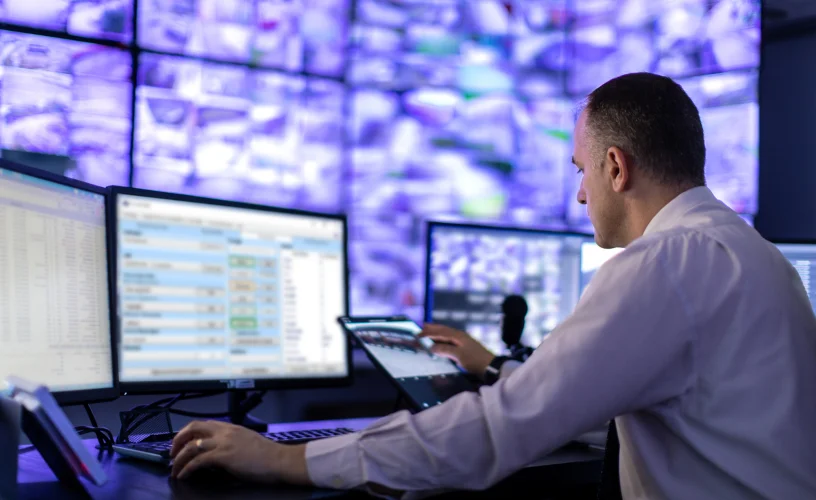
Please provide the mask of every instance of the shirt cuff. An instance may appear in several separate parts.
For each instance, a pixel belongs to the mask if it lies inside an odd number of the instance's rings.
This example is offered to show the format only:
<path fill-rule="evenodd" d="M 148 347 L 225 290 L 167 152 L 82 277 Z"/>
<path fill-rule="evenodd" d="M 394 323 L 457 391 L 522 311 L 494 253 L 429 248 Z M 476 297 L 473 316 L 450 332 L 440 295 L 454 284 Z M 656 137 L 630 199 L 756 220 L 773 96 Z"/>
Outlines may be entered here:
<path fill-rule="evenodd" d="M 306 457 L 307 469 L 310 479 L 317 487 L 333 489 L 354 489 L 363 485 L 363 470 L 359 446 L 360 432 L 308 442 L 306 446 Z"/>

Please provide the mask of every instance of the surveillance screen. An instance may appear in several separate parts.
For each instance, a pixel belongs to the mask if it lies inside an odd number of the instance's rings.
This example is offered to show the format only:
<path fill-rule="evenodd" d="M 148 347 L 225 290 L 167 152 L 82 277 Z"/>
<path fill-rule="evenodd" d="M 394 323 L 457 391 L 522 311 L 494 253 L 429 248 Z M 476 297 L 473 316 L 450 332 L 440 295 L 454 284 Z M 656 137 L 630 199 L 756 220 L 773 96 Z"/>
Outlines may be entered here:
<path fill-rule="evenodd" d="M 3 0 L 0 4 L 0 22 L 12 23 L 35 28 L 43 28 L 85 37 L 115 40 L 121 42 L 129 42 L 132 38 L 132 26 L 133 0 Z"/>
<path fill-rule="evenodd" d="M 759 0 L 650 0 L 534 1 L 448 0 L 428 2 L 395 2 L 387 0 L 358 0 L 351 30 L 347 79 L 350 83 L 350 136 L 351 180 L 346 203 L 355 230 L 351 245 L 351 306 L 355 314 L 406 314 L 416 319 L 423 317 L 424 224 L 428 220 L 593 231 L 584 206 L 574 201 L 580 179 L 571 173 L 572 133 L 576 113 L 587 93 L 610 78 L 633 71 L 652 71 L 675 77 L 699 106 L 706 133 L 708 184 L 716 196 L 747 217 L 756 212 L 758 167 Z"/>
<path fill-rule="evenodd" d="M 340 77 L 345 66 L 345 42 L 347 35 L 349 11 L 349 0 L 190 0 L 180 1 L 158 0 L 139 0 L 138 30 L 140 43 L 146 48 L 181 55 L 199 56 L 219 60 L 251 64 L 296 72 L 303 71 L 313 74 Z"/>
<path fill-rule="evenodd" d="M 132 60 L 128 50 L 81 42 L 0 30 L 0 143 L 0 155 L 11 161 L 48 170 L 55 173 L 99 185 L 126 184 L 128 180 L 131 126 Z"/>
<path fill-rule="evenodd" d="M 154 54 L 143 54 L 140 59 L 136 104 L 134 167 L 134 187 L 199 195 L 209 197 L 326 212 L 340 212 L 343 187 L 343 121 L 344 86 L 336 81 Z"/>
<path fill-rule="evenodd" d="M 124 185 L 349 216 L 350 309 L 357 315 L 424 317 L 425 224 L 430 220 L 592 233 L 586 207 L 575 201 L 581 178 L 572 171 L 573 127 L 586 95 L 605 81 L 626 73 L 645 71 L 670 76 L 684 87 L 698 107 L 706 135 L 708 185 L 717 197 L 749 220 L 757 211 L 758 190 L 760 25 L 761 0 L 138 0 L 0 0 L 1 48 L 0 57 L 0 156 L 101 185 Z M 16 33 L 42 29 L 52 37 Z M 131 75 L 134 54 L 139 74 Z M 82 37 L 82 43 L 57 36 Z"/>
<path fill-rule="evenodd" d="M 501 337 L 501 304 L 508 295 L 515 294 L 524 296 L 529 307 L 522 342 L 533 348 L 572 311 L 579 297 L 580 289 L 581 244 L 592 237 L 581 235 L 538 232 L 471 226 L 448 226 L 432 225 L 431 230 L 427 312 L 429 320 L 467 331 L 494 352 L 499 353 L 505 350 Z"/>

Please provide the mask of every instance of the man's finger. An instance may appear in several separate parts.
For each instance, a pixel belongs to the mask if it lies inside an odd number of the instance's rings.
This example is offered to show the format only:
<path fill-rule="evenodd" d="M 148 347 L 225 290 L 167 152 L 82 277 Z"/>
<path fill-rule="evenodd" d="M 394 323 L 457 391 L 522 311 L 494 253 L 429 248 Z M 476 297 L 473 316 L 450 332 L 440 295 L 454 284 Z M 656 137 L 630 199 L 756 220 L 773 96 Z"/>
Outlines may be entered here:
<path fill-rule="evenodd" d="M 442 325 L 432 324 L 426 324 L 423 329 L 417 336 L 421 338 L 429 338 L 435 341 L 440 341 L 450 343 L 454 343 L 461 333 L 457 330 Z"/>
<path fill-rule="evenodd" d="M 433 354 L 455 360 L 458 360 L 459 348 L 456 346 L 448 344 L 436 344 L 430 349 Z"/>
<path fill-rule="evenodd" d="M 209 451 L 215 447 L 209 442 L 211 441 L 200 438 L 193 441 L 188 442 L 184 448 L 179 451 L 173 462 L 171 473 L 171 477 L 177 477 L 179 473 L 183 470 L 186 465 L 198 456 Z"/>
<path fill-rule="evenodd" d="M 183 428 L 175 437 L 172 444 L 170 455 L 173 458 L 184 449 L 187 444 L 191 441 L 198 438 L 211 437 L 214 431 L 213 426 L 214 422 L 210 422 L 194 421 Z"/>
<path fill-rule="evenodd" d="M 188 477 L 196 471 L 202 468 L 212 467 L 218 465 L 218 456 L 217 451 L 213 450 L 213 451 L 204 452 L 196 456 L 185 465 L 177 474 L 177 479 L 182 480 Z"/>

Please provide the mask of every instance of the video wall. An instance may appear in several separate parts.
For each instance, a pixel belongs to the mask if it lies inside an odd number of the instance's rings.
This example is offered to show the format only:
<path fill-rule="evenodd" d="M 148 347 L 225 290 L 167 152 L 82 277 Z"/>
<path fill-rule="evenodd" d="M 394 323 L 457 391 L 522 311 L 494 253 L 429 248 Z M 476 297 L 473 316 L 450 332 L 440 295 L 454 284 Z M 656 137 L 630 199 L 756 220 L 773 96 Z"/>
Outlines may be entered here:
<path fill-rule="evenodd" d="M 427 219 L 488 222 L 522 227 L 590 229 L 584 208 L 575 202 L 578 179 L 571 166 L 572 129 L 579 103 L 594 87 L 619 74 L 645 70 L 671 76 L 684 86 L 702 111 L 708 149 L 708 182 L 715 194 L 749 219 L 757 205 L 760 0 L 140 0 L 135 11 L 133 0 L 0 0 L 0 118 L 0 154 L 10 160 L 39 166 L 100 185 L 118 184 L 310 210 L 348 213 L 350 221 L 351 306 L 353 314 L 405 314 L 422 318 L 425 230 Z"/>

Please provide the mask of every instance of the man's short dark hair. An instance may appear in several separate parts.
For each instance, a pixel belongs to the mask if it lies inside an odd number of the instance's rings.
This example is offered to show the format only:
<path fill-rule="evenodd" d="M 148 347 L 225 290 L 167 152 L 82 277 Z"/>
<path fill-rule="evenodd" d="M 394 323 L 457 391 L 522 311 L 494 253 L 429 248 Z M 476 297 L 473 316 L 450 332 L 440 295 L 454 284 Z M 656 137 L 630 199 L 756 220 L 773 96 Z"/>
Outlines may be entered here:
<path fill-rule="evenodd" d="M 649 73 L 632 73 L 615 78 L 600 86 L 589 95 L 585 104 L 587 124 L 594 155 L 599 155 L 595 161 L 602 160 L 609 147 L 615 146 L 621 149 L 634 166 L 641 169 L 657 181 L 665 184 L 699 186 L 705 185 L 705 169 L 706 151 L 703 129 L 698 109 L 680 85 L 669 78 Z"/>

